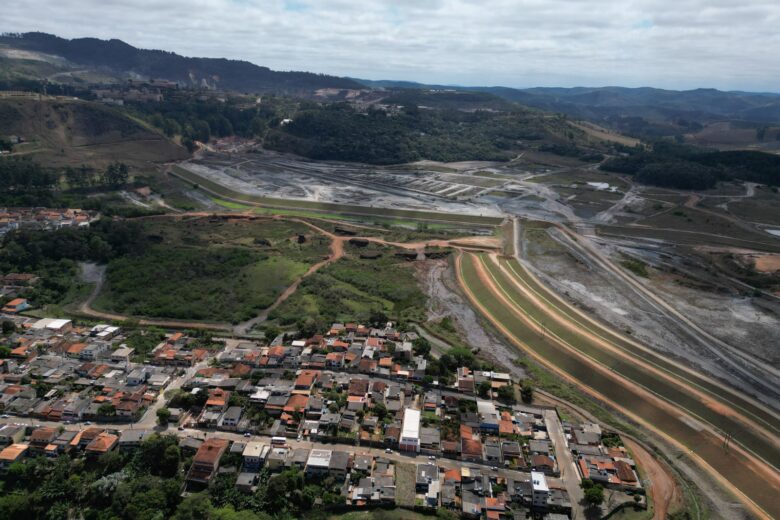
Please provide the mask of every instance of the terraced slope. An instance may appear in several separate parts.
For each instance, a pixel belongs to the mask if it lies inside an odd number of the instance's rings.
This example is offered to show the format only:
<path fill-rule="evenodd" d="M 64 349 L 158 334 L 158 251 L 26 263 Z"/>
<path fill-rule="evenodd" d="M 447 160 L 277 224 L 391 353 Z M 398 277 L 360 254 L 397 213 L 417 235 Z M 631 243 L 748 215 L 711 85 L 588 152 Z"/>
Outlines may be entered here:
<path fill-rule="evenodd" d="M 597 398 L 609 403 L 640 424 L 662 436 L 706 469 L 725 486 L 732 491 L 757 515 L 764 517 L 779 517 L 780 506 L 775 499 L 780 489 L 780 478 L 776 469 L 780 463 L 780 454 L 772 418 L 755 411 L 744 415 L 735 407 L 724 404 L 703 389 L 682 381 L 677 383 L 672 375 L 660 368 L 648 369 L 639 355 L 629 356 L 597 340 L 595 331 L 568 326 L 546 313 L 541 304 L 518 287 L 515 277 L 495 256 L 463 254 L 458 261 L 459 280 L 470 299 L 507 337 L 537 360 Z M 730 447 L 725 448 L 725 435 L 733 435 Z"/>

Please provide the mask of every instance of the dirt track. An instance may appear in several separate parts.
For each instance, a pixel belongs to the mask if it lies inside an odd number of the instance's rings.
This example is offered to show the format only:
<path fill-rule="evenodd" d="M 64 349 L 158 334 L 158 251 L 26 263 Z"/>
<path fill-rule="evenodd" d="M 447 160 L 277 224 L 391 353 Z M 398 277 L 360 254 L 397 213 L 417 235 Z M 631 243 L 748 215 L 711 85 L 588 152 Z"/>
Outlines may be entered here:
<path fill-rule="evenodd" d="M 682 499 L 681 491 L 677 485 L 673 476 L 669 470 L 639 444 L 631 439 L 624 437 L 623 440 L 626 447 L 632 454 L 634 459 L 643 470 L 650 481 L 649 491 L 653 499 L 654 510 L 653 515 L 654 520 L 665 520 L 669 511 L 673 509 Z"/>

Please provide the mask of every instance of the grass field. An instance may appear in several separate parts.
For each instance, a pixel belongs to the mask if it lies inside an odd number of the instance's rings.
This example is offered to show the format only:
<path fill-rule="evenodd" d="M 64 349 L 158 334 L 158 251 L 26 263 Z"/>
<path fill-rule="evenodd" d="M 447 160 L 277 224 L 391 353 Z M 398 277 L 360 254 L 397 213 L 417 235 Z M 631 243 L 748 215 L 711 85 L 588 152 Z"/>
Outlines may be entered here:
<path fill-rule="evenodd" d="M 396 504 L 403 506 L 414 506 L 416 492 L 415 488 L 416 476 L 416 468 L 414 464 L 406 464 L 400 463 L 396 465 Z"/>
<path fill-rule="evenodd" d="M 538 355 L 574 378 L 582 384 L 593 389 L 631 413 L 656 427 L 692 450 L 738 488 L 770 513 L 777 509 L 772 488 L 760 489 L 752 485 L 755 479 L 755 469 L 745 462 L 744 458 L 733 452 L 723 452 L 720 439 L 694 423 L 682 421 L 674 411 L 668 410 L 629 386 L 615 384 L 615 380 L 628 379 L 647 389 L 653 394 L 692 411 L 691 413 L 725 431 L 740 431 L 740 444 L 748 447 L 774 465 L 778 464 L 778 453 L 769 445 L 767 440 L 742 427 L 730 417 L 715 413 L 687 392 L 627 361 L 618 359 L 606 351 L 597 352 L 594 346 L 549 320 L 545 321 L 545 334 L 532 330 L 513 312 L 512 307 L 504 304 L 483 284 L 477 274 L 476 265 L 480 258 L 473 255 L 464 255 L 461 272 L 468 289 L 492 317 L 505 328 L 507 333 L 521 342 Z M 496 268 L 491 268 L 490 275 L 515 308 L 538 320 L 538 313 Z M 607 366 L 615 376 L 609 376 L 587 366 L 572 351 L 577 350 Z M 571 345 L 571 350 L 550 339 L 555 336 Z"/>
<path fill-rule="evenodd" d="M 94 303 L 94 308 L 137 316 L 181 319 L 238 322 L 253 316 L 259 310 L 270 306 L 279 294 L 312 265 L 328 254 L 330 240 L 315 234 L 301 223 L 264 220 L 251 221 L 239 220 L 234 221 L 201 219 L 182 221 L 156 219 L 143 222 L 144 231 L 150 238 L 151 244 L 138 254 L 115 259 L 108 264 L 105 286 Z M 303 244 L 297 243 L 300 233 L 307 237 Z"/>
<path fill-rule="evenodd" d="M 248 203 L 273 208 L 325 212 L 329 214 L 341 214 L 363 216 L 374 216 L 415 221 L 427 221 L 449 223 L 453 222 L 474 225 L 494 226 L 500 224 L 503 219 L 499 217 L 490 217 L 474 215 L 463 215 L 452 213 L 431 212 L 371 207 L 300 200 L 278 199 L 240 193 L 223 186 L 183 168 L 176 166 L 172 168 L 172 174 L 189 182 L 222 198 L 238 203 Z"/>
<path fill-rule="evenodd" d="M 368 321 L 373 314 L 382 313 L 394 320 L 420 320 L 424 314 L 425 297 L 418 286 L 410 263 L 395 256 L 392 248 L 371 245 L 365 248 L 346 247 L 346 257 L 320 270 L 304 280 L 297 292 L 270 313 L 269 318 L 284 327 L 296 324 L 303 317 L 325 325 L 339 321 Z M 360 253 L 379 252 L 381 257 L 373 259 L 360 259 Z"/>

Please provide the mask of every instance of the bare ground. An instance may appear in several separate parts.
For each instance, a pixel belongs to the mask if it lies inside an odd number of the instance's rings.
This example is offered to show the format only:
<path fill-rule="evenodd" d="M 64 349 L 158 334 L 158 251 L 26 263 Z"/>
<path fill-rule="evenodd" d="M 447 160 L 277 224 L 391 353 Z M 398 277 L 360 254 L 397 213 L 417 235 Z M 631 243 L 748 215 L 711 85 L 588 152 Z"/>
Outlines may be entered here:
<path fill-rule="evenodd" d="M 457 283 L 452 265 L 446 260 L 429 260 L 420 264 L 416 274 L 428 298 L 428 320 L 433 321 L 449 316 L 453 319 L 460 335 L 471 348 L 479 348 L 482 356 L 492 360 L 520 379 L 526 378 L 525 372 L 513 362 L 518 356 L 517 350 L 484 326 L 482 318 L 478 316 L 463 295 Z"/>

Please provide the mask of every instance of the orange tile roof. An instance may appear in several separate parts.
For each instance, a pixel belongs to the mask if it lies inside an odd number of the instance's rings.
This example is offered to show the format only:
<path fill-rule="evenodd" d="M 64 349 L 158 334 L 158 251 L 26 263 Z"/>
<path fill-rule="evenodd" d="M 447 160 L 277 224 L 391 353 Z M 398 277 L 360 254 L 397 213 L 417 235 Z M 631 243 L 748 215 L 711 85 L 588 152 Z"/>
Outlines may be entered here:
<path fill-rule="evenodd" d="M 462 438 L 462 454 L 482 456 L 482 445 L 479 440 L 466 438 Z"/>
<path fill-rule="evenodd" d="M 89 443 L 86 448 L 87 451 L 104 453 L 112 449 L 119 439 L 119 437 L 115 435 L 106 432 L 102 432 Z"/>
<path fill-rule="evenodd" d="M 228 401 L 230 396 L 230 392 L 223 390 L 218 388 L 218 389 L 213 390 L 209 393 L 209 397 L 206 403 L 206 406 L 217 406 L 222 407 L 226 405 Z"/>
<path fill-rule="evenodd" d="M 10 355 L 22 357 L 27 356 L 29 347 L 24 345 L 18 347 L 11 350 Z"/>
<path fill-rule="evenodd" d="M 286 404 L 283 409 L 287 412 L 293 412 L 297 410 L 303 410 L 308 403 L 308 399 L 305 395 L 299 394 L 293 394 L 288 400 Z"/>
<path fill-rule="evenodd" d="M 285 354 L 285 347 L 281 346 L 274 346 L 276 347 L 271 347 L 268 352 L 268 356 L 271 357 L 283 357 Z"/>
<path fill-rule="evenodd" d="M 511 421 L 505 420 L 501 420 L 499 423 L 499 434 L 505 434 L 510 435 L 514 433 L 515 429 L 514 425 Z"/>
<path fill-rule="evenodd" d="M 392 358 L 388 357 L 384 357 L 379 360 L 379 366 L 382 367 L 392 367 L 393 363 L 393 362 Z"/>
<path fill-rule="evenodd" d="M 27 451 L 29 445 L 23 444 L 19 444 L 15 443 L 3 449 L 0 453 L 0 460 L 4 461 L 8 461 L 12 462 L 15 461 Z"/>
<path fill-rule="evenodd" d="M 295 387 L 303 387 L 310 388 L 315 382 L 319 375 L 319 371 L 309 370 L 303 370 L 298 376 L 295 381 Z"/>
<path fill-rule="evenodd" d="M 10 301 L 6 304 L 6 306 L 13 307 L 23 304 L 27 301 L 26 300 L 22 298 L 17 298 Z"/>
<path fill-rule="evenodd" d="M 75 343 L 71 345 L 67 348 L 67 353 L 72 354 L 78 354 L 82 351 L 87 347 L 87 343 Z"/>
<path fill-rule="evenodd" d="M 230 440 L 218 438 L 209 438 L 201 445 L 193 458 L 193 463 L 204 464 L 214 466 L 217 464 L 222 454 L 227 448 Z"/>
<path fill-rule="evenodd" d="M 461 480 L 461 473 L 460 468 L 455 468 L 449 470 L 445 472 L 444 479 L 445 481 L 460 482 Z"/>

